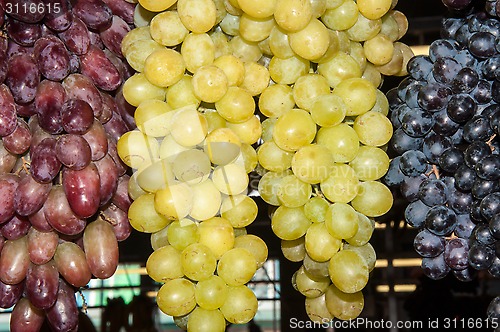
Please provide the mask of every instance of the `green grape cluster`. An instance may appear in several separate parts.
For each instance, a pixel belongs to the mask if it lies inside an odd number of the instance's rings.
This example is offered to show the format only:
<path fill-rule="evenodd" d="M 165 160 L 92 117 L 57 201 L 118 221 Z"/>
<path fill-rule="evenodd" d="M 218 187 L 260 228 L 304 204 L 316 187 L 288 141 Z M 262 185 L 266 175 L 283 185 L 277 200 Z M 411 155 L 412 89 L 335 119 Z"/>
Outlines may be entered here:
<path fill-rule="evenodd" d="M 258 170 L 262 175 L 258 186 L 261 197 L 271 206 L 271 225 L 274 233 L 281 239 L 283 255 L 291 261 L 304 263 L 294 275 L 292 282 L 295 289 L 305 296 L 305 309 L 311 320 L 321 322 L 335 318 L 351 320 L 360 314 L 364 305 L 363 290 L 375 265 L 376 254 L 369 242 L 375 227 L 375 218 L 384 215 L 392 207 L 393 199 L 390 191 L 380 180 L 388 170 L 389 158 L 385 151 L 393 131 L 388 115 L 388 100 L 379 88 L 385 75 L 406 75 L 406 64 L 413 54 L 409 47 L 398 41 L 407 30 L 406 16 L 394 9 L 396 2 L 380 0 L 360 1 L 276 1 L 276 7 L 284 12 L 274 12 L 274 25 L 267 37 L 258 43 L 269 60 L 267 65 L 272 82 L 259 96 L 258 106 L 262 116 L 262 144 L 257 148 Z M 293 19 L 281 20 L 287 11 L 295 13 Z M 241 32 L 241 23 L 247 13 L 240 16 L 240 36 L 244 36 Z"/>
<path fill-rule="evenodd" d="M 264 202 L 277 207 L 272 216 L 272 230 L 282 241 L 283 252 L 288 259 L 303 262 L 292 283 L 306 298 L 306 310 L 312 320 L 355 318 L 363 308 L 363 289 L 374 266 L 375 253 L 369 242 L 374 226 L 373 218 L 385 214 L 392 205 L 392 193 L 379 181 L 390 164 L 384 147 L 392 135 L 392 126 L 387 117 L 388 101 L 379 89 L 385 75 L 406 75 L 406 64 L 413 54 L 408 46 L 398 41 L 405 33 L 408 25 L 405 15 L 395 9 L 397 0 L 138 0 L 134 19 L 136 27 L 126 35 L 121 45 L 123 55 L 136 73 L 123 84 L 123 97 L 136 108 L 134 116 L 138 129 L 122 136 L 117 145 L 119 156 L 135 171 L 129 182 L 129 194 L 134 200 L 129 211 L 130 223 L 135 229 L 150 233 L 154 251 L 147 263 L 148 275 L 162 284 L 156 301 L 162 311 L 174 317 L 179 326 L 190 331 L 223 331 L 227 323 L 246 323 L 256 314 L 256 297 L 245 285 L 267 258 L 267 248 L 262 240 L 246 233 L 245 229 L 257 216 L 257 207 L 246 191 L 249 183 L 248 173 L 257 170 L 262 176 L 257 187 Z"/>
<path fill-rule="evenodd" d="M 226 14 L 223 2 L 204 1 L 141 1 L 136 8 L 136 28 L 126 35 L 121 45 L 123 54 L 136 73 L 124 83 L 123 92 L 125 100 L 135 108 L 134 117 L 137 129 L 123 134 L 117 143 L 118 156 L 133 170 L 128 190 L 133 201 L 127 214 L 133 229 L 151 234 L 152 253 L 146 263 L 147 272 L 152 279 L 162 284 L 157 295 L 157 304 L 160 310 L 173 317 L 178 326 L 189 331 L 224 331 L 228 323 L 242 324 L 251 320 L 257 312 L 258 300 L 247 284 L 267 259 L 268 251 L 265 242 L 255 235 L 247 234 L 246 229 L 256 218 L 258 211 L 255 201 L 247 195 L 250 173 L 257 166 L 257 155 L 253 146 L 260 138 L 262 130 L 260 120 L 255 114 L 256 104 L 253 97 L 259 85 L 269 85 L 269 75 L 262 77 L 261 73 L 268 70 L 256 62 L 244 61 L 229 48 L 229 39 L 216 28 Z"/>

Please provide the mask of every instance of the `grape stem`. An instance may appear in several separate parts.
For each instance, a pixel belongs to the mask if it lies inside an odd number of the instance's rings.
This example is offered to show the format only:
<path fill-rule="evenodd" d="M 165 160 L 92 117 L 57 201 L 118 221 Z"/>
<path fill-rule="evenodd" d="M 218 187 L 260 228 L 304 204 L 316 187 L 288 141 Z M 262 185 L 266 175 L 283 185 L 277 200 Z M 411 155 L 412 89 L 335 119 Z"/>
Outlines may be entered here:
<path fill-rule="evenodd" d="M 436 179 L 440 179 L 440 175 L 439 170 L 436 165 L 433 164 L 432 167 L 432 169 L 427 173 L 424 174 L 428 177 L 432 174 L 434 174 L 436 177 Z"/>
<path fill-rule="evenodd" d="M 21 171 L 23 171 L 23 170 L 28 174 L 29 174 L 30 164 L 30 162 L 26 160 L 26 158 L 25 157 L 21 157 L 22 161 L 22 165 L 20 169 L 16 172 L 16 175 L 20 175 Z"/>
<path fill-rule="evenodd" d="M 320 190 L 317 185 L 313 185 L 314 191 L 314 196 L 318 196 L 322 198 L 324 198 L 324 196 Z"/>
<path fill-rule="evenodd" d="M 82 308 L 85 314 L 87 314 L 88 305 L 86 301 L 86 299 L 82 291 L 83 288 L 79 288 L 78 291 L 79 294 L 82 299 Z"/>
<path fill-rule="evenodd" d="M 118 223 L 117 222 L 114 218 L 109 217 L 103 212 L 101 212 L 100 215 L 101 218 L 107 222 L 114 226 Z"/>
<path fill-rule="evenodd" d="M 492 152 L 495 151 L 495 147 L 492 145 L 492 141 L 496 138 L 497 134 L 493 134 L 490 138 L 486 143 L 490 148 Z"/>

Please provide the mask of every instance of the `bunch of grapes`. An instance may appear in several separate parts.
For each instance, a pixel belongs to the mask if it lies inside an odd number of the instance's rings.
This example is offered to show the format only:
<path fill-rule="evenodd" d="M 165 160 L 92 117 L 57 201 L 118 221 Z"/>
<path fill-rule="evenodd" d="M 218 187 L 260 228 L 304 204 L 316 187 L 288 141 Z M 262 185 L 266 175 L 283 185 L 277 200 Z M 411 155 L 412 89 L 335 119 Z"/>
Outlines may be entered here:
<path fill-rule="evenodd" d="M 134 119 L 138 129 L 123 134 L 117 142 L 118 155 L 134 171 L 127 188 L 133 201 L 127 214 L 133 229 L 150 234 L 153 251 L 146 263 L 147 272 L 152 279 L 162 284 L 157 295 L 157 305 L 162 312 L 173 317 L 178 327 L 192 331 L 225 331 L 227 323 L 242 324 L 251 320 L 258 310 L 258 300 L 247 284 L 267 259 L 268 251 L 265 242 L 257 236 L 246 233 L 246 227 L 257 218 L 258 208 L 254 200 L 247 195 L 250 180 L 248 175 L 257 166 L 257 154 L 252 145 L 259 140 L 262 131 L 260 119 L 255 115 L 256 104 L 254 99 L 269 83 L 268 68 L 256 62 L 263 56 L 257 44 L 229 38 L 220 28 L 227 14 L 224 1 L 200 0 L 181 0 L 177 1 L 139 1 L 137 27 L 128 33 L 123 40 L 121 49 L 128 62 L 137 72 L 123 84 L 123 94 L 126 101 L 134 107 Z"/>
<path fill-rule="evenodd" d="M 480 8 L 461 16 L 454 16 L 444 19 L 442 25 L 442 38 L 430 44 L 429 55 L 415 56 L 408 64 L 409 77 L 403 80 L 397 88 L 389 91 L 388 96 L 391 106 L 391 120 L 396 129 L 390 145 L 397 155 L 392 161 L 384 182 L 399 189 L 401 194 L 409 203 L 405 211 L 405 219 L 408 224 L 420 230 L 414 241 L 415 249 L 423 258 L 422 265 L 425 274 L 432 279 L 441 279 L 451 272 L 461 281 L 473 280 L 478 270 L 488 270 L 493 277 L 500 278 L 500 154 L 500 114 L 499 75 L 500 55 L 496 46 L 500 30 L 500 22 Z"/>
<path fill-rule="evenodd" d="M 119 261 L 118 242 L 127 238 L 132 230 L 126 216 L 129 206 L 127 166 L 118 158 L 116 147 L 118 137 L 135 126 L 119 88 L 132 72 L 124 60 L 120 48 L 121 40 L 133 25 L 134 5 L 121 0 L 63 1 L 15 1 L 7 0 L 0 3 L 0 24 L 3 28 L 0 40 L 0 195 L 2 203 L 0 207 L 0 307 L 7 308 L 14 306 L 10 321 L 11 331 L 38 331 L 46 318 L 53 331 L 68 331 L 76 329 L 78 322 L 78 310 L 75 293 L 78 288 L 86 286 L 91 278 L 109 278 L 115 271 Z"/>
<path fill-rule="evenodd" d="M 262 199 L 275 208 L 271 210 L 271 227 L 281 241 L 283 254 L 288 260 L 304 263 L 293 276 L 292 284 L 305 298 L 305 309 L 311 320 L 322 322 L 335 318 L 352 320 L 360 314 L 364 306 L 363 289 L 375 264 L 375 251 L 369 242 L 375 226 L 374 218 L 385 214 L 391 208 L 393 200 L 390 190 L 380 181 L 389 167 L 389 158 L 384 149 L 394 132 L 387 116 L 389 106 L 387 98 L 378 88 L 382 82 L 383 75 L 406 75 L 406 62 L 414 55 L 409 47 L 398 41 L 405 33 L 407 28 L 406 16 L 394 9 L 396 2 L 388 1 L 329 1 L 320 6 L 321 1 L 277 1 L 269 34 L 247 36 L 248 9 L 239 1 L 243 13 L 239 18 L 239 33 L 234 38 L 255 38 L 264 49 L 264 54 L 272 83 L 261 92 L 258 104 L 263 120 L 262 144 L 257 149 L 258 169 L 262 175 L 258 187 Z"/>

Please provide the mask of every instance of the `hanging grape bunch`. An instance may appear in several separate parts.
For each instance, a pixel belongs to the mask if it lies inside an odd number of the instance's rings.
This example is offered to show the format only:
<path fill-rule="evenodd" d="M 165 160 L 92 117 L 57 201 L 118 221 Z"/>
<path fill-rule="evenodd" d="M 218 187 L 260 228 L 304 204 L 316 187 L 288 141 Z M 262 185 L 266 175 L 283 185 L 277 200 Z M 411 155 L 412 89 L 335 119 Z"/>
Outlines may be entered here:
<path fill-rule="evenodd" d="M 243 61 L 237 54 L 262 53 L 256 44 L 232 43 L 219 27 L 226 14 L 223 2 L 210 0 L 182 1 L 141 1 L 137 6 L 136 26 L 123 40 L 121 48 L 125 57 L 136 73 L 123 84 L 123 96 L 135 108 L 134 117 L 137 129 L 122 135 L 117 144 L 119 156 L 133 171 L 129 184 L 129 193 L 133 201 L 128 212 L 130 223 L 136 230 L 151 234 L 152 253 L 146 263 L 147 272 L 152 279 L 162 284 L 157 295 L 157 306 L 166 314 L 172 316 L 179 327 L 193 331 L 224 331 L 228 323 L 243 324 L 251 320 L 257 312 L 258 304 L 256 296 L 246 285 L 267 259 L 267 245 L 259 237 L 246 233 L 246 227 L 255 220 L 258 210 L 257 203 L 247 195 L 250 173 L 257 165 L 255 149 L 251 146 L 261 137 L 261 124 L 255 113 L 254 96 L 269 83 L 267 69 L 256 62 L 261 56 Z"/>
<path fill-rule="evenodd" d="M 389 158 L 384 150 L 392 135 L 392 126 L 388 117 L 388 101 L 379 88 L 385 75 L 406 75 L 406 63 L 413 55 L 409 47 L 398 41 L 407 31 L 406 17 L 394 8 L 396 1 L 340 1 L 326 2 L 326 7 L 317 7 L 318 2 L 278 1 L 274 16 L 276 24 L 267 39 L 271 53 L 268 68 L 273 84 L 265 88 L 260 96 L 258 105 L 263 117 L 263 143 L 257 149 L 259 169 L 263 175 L 259 183 L 259 192 L 264 201 L 277 208 L 272 210 L 271 227 L 281 242 L 283 254 L 288 260 L 304 263 L 293 276 L 292 284 L 305 298 L 305 309 L 311 320 L 321 322 L 335 318 L 352 320 L 360 314 L 364 305 L 363 289 L 375 264 L 376 254 L 369 241 L 375 226 L 374 218 L 384 215 L 392 206 L 391 191 L 380 181 L 389 167 Z M 291 12 L 301 13 L 294 21 L 282 20 Z"/>
<path fill-rule="evenodd" d="M 397 155 L 392 161 L 384 182 L 399 189 L 401 194 L 409 203 L 405 211 L 405 219 L 408 224 L 420 230 L 414 241 L 415 249 L 423 258 L 422 265 L 425 274 L 432 279 L 440 279 L 452 272 L 460 281 L 471 281 L 479 271 L 486 270 L 494 277 L 500 277 L 499 239 L 500 235 L 500 141 L 499 73 L 500 55 L 497 50 L 500 27 L 496 11 L 497 1 L 489 1 L 478 5 L 473 1 L 442 1 L 454 13 L 442 22 L 442 38 L 430 44 L 429 55 L 415 56 L 408 64 L 409 77 L 405 78 L 398 87 L 388 93 L 391 109 L 391 120 L 396 129 L 390 145 Z M 490 317 L 499 318 L 498 301 L 492 303 Z"/>
<path fill-rule="evenodd" d="M 121 40 L 133 26 L 134 5 L 121 0 L 64 1 L 15 1 L 5 0 L 0 3 L 0 24 L 3 28 L 0 40 L 0 195 L 2 203 L 0 209 L 0 308 L 13 308 L 10 324 L 11 331 L 38 331 L 45 319 L 54 331 L 68 331 L 76 329 L 78 322 L 78 309 L 74 292 L 87 285 L 91 278 L 107 279 L 115 272 L 119 259 L 118 242 L 126 239 L 132 231 L 126 215 L 129 207 L 127 166 L 117 156 L 116 143 L 121 135 L 135 126 L 120 91 L 121 84 L 133 73 L 120 51 Z"/>

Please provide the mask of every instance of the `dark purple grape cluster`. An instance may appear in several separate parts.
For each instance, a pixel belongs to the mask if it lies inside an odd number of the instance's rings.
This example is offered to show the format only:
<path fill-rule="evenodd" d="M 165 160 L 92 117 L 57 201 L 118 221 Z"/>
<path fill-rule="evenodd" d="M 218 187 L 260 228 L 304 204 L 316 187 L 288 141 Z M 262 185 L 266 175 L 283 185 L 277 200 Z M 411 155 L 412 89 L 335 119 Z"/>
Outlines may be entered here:
<path fill-rule="evenodd" d="M 78 316 L 75 291 L 87 285 L 91 278 L 108 278 L 114 273 L 118 264 L 118 242 L 126 239 L 132 230 L 126 214 L 131 203 L 128 193 L 128 170 L 117 155 L 116 142 L 122 134 L 134 128 L 133 110 L 123 97 L 120 85 L 134 73 L 124 59 L 121 50 L 121 40 L 132 29 L 135 4 L 122 0 L 3 0 L 0 4 L 0 122 L 0 308 L 14 308 L 11 317 L 11 331 L 37 331 L 45 318 L 54 331 L 76 330 Z"/>
<path fill-rule="evenodd" d="M 436 40 L 430 45 L 429 55 L 417 55 L 408 62 L 409 76 L 387 93 L 391 110 L 390 116 L 395 130 L 390 146 L 395 154 L 385 179 L 385 183 L 398 190 L 409 203 L 403 214 L 408 224 L 420 230 L 414 241 L 415 250 L 423 257 L 422 266 L 424 273 L 432 279 L 441 279 L 451 272 L 461 281 L 471 280 L 479 270 L 486 270 L 496 277 L 500 277 L 500 64 L 498 42 L 500 35 L 500 21 L 483 10 L 470 12 L 462 17 L 454 16 L 444 19 L 442 25 L 442 39 Z M 472 1 L 448 0 L 445 5 L 456 10 L 468 7 Z"/>

